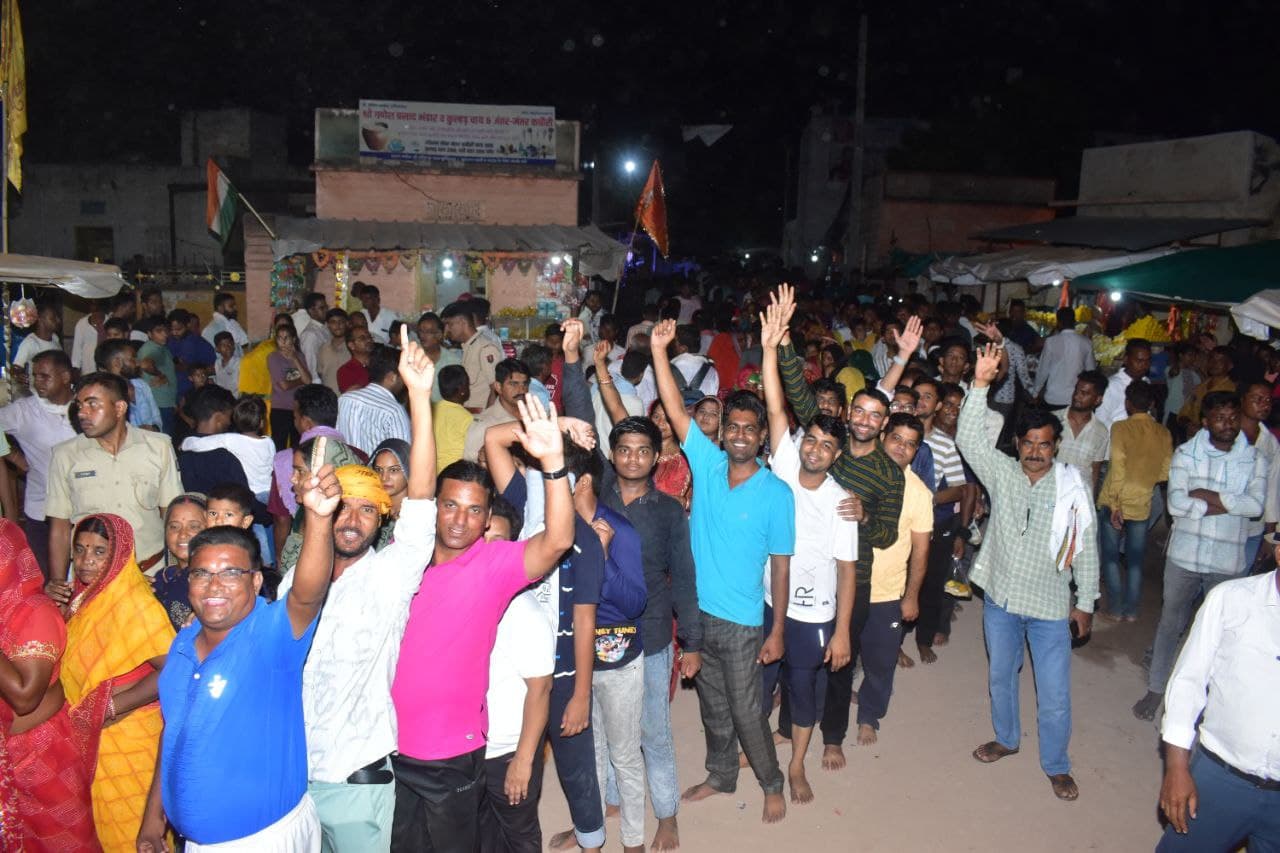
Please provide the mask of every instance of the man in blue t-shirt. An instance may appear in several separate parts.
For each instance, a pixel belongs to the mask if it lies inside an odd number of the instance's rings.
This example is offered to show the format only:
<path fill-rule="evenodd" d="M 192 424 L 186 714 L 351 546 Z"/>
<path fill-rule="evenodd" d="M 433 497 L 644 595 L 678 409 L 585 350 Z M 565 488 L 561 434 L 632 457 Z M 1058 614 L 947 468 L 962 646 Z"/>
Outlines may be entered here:
<path fill-rule="evenodd" d="M 287 597 L 270 603 L 257 595 L 263 581 L 258 541 L 241 527 L 211 527 L 190 540 L 190 602 L 197 621 L 177 634 L 159 680 L 159 697 L 165 722 L 156 769 L 138 837 L 139 853 L 166 851 L 166 820 L 183 836 L 201 846 L 236 841 L 245 849 L 319 850 L 320 826 L 314 804 L 307 794 L 307 755 L 302 704 L 302 671 L 334 567 L 333 518 L 341 499 L 341 487 L 331 465 L 325 465 L 297 485 L 306 514 L 302 549 Z"/>
<path fill-rule="evenodd" d="M 739 742 L 765 794 L 762 820 L 771 824 L 786 816 L 783 779 L 767 720 L 761 711 L 761 666 L 781 659 L 784 649 L 783 634 L 789 590 L 789 567 L 795 541 L 794 497 L 789 487 L 760 464 L 757 457 L 765 435 L 766 410 L 759 398 L 750 392 L 734 392 L 724 401 L 721 451 L 692 424 L 673 374 L 667 349 L 675 337 L 675 323 L 665 319 L 650 332 L 654 370 L 662 405 L 692 469 L 695 497 L 691 518 L 691 539 L 703 627 L 702 664 L 697 683 L 707 746 L 707 779 L 683 793 L 684 800 L 697 801 L 717 793 L 732 793 L 737 787 Z M 762 569 L 770 566 L 770 586 L 775 606 L 771 625 L 763 625 L 764 599 Z"/>

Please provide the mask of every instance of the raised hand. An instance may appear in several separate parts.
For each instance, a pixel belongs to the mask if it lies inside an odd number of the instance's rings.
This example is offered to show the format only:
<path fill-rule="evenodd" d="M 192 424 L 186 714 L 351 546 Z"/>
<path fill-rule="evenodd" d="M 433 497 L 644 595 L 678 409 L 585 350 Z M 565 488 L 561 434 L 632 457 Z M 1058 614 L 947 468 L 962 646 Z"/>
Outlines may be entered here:
<path fill-rule="evenodd" d="M 977 349 L 977 358 L 974 370 L 974 386 L 979 388 L 988 386 L 994 380 L 998 373 L 1003 350 L 995 344 L 989 344 Z"/>
<path fill-rule="evenodd" d="M 593 360 L 597 367 L 597 377 L 602 376 L 602 368 L 607 365 L 608 355 L 611 350 L 612 346 L 608 341 L 598 341 L 593 349 Z"/>
<path fill-rule="evenodd" d="M 976 330 L 987 337 L 992 341 L 998 344 L 1005 338 L 995 322 L 982 323 L 974 320 L 973 324 Z"/>
<path fill-rule="evenodd" d="M 597 440 L 594 425 L 580 419 L 571 417 L 560 417 L 559 422 L 560 432 L 567 432 L 574 443 L 587 450 L 594 450 Z"/>
<path fill-rule="evenodd" d="M 771 301 L 764 313 L 760 314 L 761 326 L 761 344 L 763 348 L 773 349 L 780 345 L 787 330 L 787 322 L 784 318 L 784 309 L 775 301 Z"/>
<path fill-rule="evenodd" d="M 540 462 L 554 462 L 556 468 L 563 462 L 564 444 L 555 409 L 546 410 L 539 399 L 531 395 L 528 395 L 517 403 L 522 427 L 515 434 L 517 439 L 528 453 Z"/>
<path fill-rule="evenodd" d="M 561 326 L 563 337 L 562 347 L 566 353 L 572 352 L 576 355 L 580 350 L 585 331 L 582 321 L 575 319 L 570 319 L 563 322 Z"/>
<path fill-rule="evenodd" d="M 327 464 L 301 478 L 297 488 L 299 503 L 312 513 L 321 517 L 330 517 L 336 512 L 341 501 L 341 488 L 332 464 Z"/>
<path fill-rule="evenodd" d="M 909 317 L 902 332 L 897 335 L 897 344 L 898 354 L 908 360 L 918 349 L 922 335 L 923 323 L 919 316 L 914 315 Z"/>
<path fill-rule="evenodd" d="M 667 348 L 675 338 L 676 324 L 674 320 L 668 319 L 659 322 L 650 331 L 651 352 L 655 353 L 659 351 L 666 352 Z"/>
<path fill-rule="evenodd" d="M 781 322 L 784 328 L 788 326 L 796 308 L 794 292 L 794 286 L 787 283 L 781 283 L 776 292 L 770 294 L 771 306 L 776 305 L 781 313 Z"/>
<path fill-rule="evenodd" d="M 401 334 L 401 350 L 398 371 L 410 394 L 431 395 L 434 380 L 434 364 L 419 343 L 409 337 L 407 325 L 402 325 L 400 330 Z"/>

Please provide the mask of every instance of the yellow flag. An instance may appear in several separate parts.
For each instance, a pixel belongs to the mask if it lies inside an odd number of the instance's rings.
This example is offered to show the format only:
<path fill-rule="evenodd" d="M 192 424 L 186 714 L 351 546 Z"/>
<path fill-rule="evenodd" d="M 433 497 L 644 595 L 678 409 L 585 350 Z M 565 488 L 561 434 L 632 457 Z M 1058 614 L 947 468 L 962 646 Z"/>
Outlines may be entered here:
<path fill-rule="evenodd" d="M 21 174 L 22 138 L 27 128 L 27 110 L 25 80 L 25 58 L 19 10 L 17 0 L 3 0 L 3 9 L 0 21 L 0 95 L 3 99 L 5 138 L 8 168 L 8 180 L 21 192 L 22 178 Z"/>

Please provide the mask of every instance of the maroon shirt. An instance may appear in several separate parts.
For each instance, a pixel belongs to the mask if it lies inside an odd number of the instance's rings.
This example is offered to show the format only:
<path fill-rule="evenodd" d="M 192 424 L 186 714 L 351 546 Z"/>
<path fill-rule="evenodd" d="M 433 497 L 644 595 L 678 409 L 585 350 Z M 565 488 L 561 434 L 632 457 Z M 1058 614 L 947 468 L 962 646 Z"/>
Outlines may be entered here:
<path fill-rule="evenodd" d="M 337 374 L 339 393 L 344 393 L 350 390 L 363 387 L 369 383 L 370 379 L 367 367 L 353 358 L 338 369 Z"/>

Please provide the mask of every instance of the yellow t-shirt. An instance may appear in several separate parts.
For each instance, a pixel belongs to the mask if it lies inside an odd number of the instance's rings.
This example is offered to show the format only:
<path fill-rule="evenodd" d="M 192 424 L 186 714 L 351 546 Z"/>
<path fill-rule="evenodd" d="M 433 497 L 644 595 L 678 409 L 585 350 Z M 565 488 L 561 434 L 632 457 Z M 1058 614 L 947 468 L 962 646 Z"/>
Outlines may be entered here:
<path fill-rule="evenodd" d="M 897 540 L 888 549 L 873 549 L 870 598 L 871 603 L 892 601 L 902 598 L 906 587 L 912 542 L 912 533 L 931 533 L 933 528 L 933 495 L 915 473 L 908 469 L 905 473 L 905 483 L 902 508 L 899 521 Z"/>
<path fill-rule="evenodd" d="M 473 415 L 464 407 L 456 403 L 443 400 L 432 405 L 433 419 L 433 432 L 436 445 L 437 459 L 437 474 L 448 465 L 463 458 L 465 439 L 469 428 L 474 420 Z"/>
<path fill-rule="evenodd" d="M 846 366 L 836 373 L 835 380 L 845 387 L 846 393 L 846 403 L 851 404 L 855 395 L 866 387 L 865 375 L 858 368 L 851 366 Z"/>

